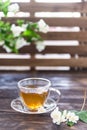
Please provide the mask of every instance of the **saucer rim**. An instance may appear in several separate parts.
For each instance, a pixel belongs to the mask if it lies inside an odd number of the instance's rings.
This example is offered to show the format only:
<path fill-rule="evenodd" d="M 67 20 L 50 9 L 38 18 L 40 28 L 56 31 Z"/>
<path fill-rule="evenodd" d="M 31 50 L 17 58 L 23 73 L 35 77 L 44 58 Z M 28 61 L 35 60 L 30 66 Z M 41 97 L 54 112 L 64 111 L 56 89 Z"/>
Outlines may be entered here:
<path fill-rule="evenodd" d="M 12 104 L 17 100 L 19 100 L 22 104 L 20 97 L 18 97 L 14 99 L 11 101 L 11 108 L 16 111 L 24 114 L 45 114 L 50 112 L 54 110 L 57 106 L 57 104 L 55 100 L 51 98 L 48 98 L 48 100 L 50 100 L 55 104 L 54 107 L 53 107 L 50 109 L 43 112 L 38 111 L 40 112 L 30 112 L 30 111 L 28 112 L 24 111 L 20 111 L 20 110 L 15 108 Z"/>

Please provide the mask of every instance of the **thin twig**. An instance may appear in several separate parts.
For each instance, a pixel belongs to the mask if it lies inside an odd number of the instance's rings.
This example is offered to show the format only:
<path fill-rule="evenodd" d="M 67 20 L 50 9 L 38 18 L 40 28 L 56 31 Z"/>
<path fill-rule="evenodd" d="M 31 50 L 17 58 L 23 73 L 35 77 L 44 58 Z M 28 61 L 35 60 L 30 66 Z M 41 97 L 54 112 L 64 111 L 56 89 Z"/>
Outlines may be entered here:
<path fill-rule="evenodd" d="M 84 98 L 83 103 L 81 108 L 81 112 L 84 108 L 86 103 L 86 88 L 84 91 Z"/>

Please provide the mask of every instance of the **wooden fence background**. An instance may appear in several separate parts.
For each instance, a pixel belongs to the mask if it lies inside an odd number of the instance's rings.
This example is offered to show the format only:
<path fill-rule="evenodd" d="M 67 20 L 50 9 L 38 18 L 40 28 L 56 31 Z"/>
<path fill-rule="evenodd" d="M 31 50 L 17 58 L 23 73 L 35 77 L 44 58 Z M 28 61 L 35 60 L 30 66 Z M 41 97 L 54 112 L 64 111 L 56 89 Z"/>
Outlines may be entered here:
<path fill-rule="evenodd" d="M 87 22 L 87 15 L 86 17 L 87 9 L 87 2 L 82 1 L 84 2 L 68 3 L 50 3 L 50 1 L 47 2 L 49 3 L 45 3 L 37 2 L 33 0 L 29 1 L 31 2 L 18 3 L 20 6 L 22 11 L 25 12 L 30 13 L 30 16 L 28 17 L 14 17 L 6 18 L 8 19 L 2 18 L 6 21 L 10 21 L 11 23 L 15 23 L 16 20 L 20 18 L 20 19 L 24 19 L 27 21 L 38 21 L 41 19 L 42 19 L 49 25 L 51 29 L 50 30 L 47 34 L 41 34 L 43 38 L 46 42 L 46 49 L 40 53 L 40 52 L 37 51 L 33 45 L 31 46 L 24 47 L 20 49 L 20 53 L 19 54 L 14 56 L 14 59 L 13 56 L 13 54 L 10 54 L 9 53 L 7 58 L 7 54 L 5 51 L 1 46 L 0 49 L 0 66 L 3 70 L 3 65 L 4 67 L 9 66 L 13 66 L 17 67 L 18 66 L 22 67 L 24 66 L 29 67 L 29 66 L 33 68 L 37 66 L 41 67 L 45 67 L 48 66 L 49 68 L 52 67 L 69 67 L 77 69 L 87 68 Z M 49 12 L 55 14 L 56 11 L 56 15 L 54 16 L 50 15 L 50 18 L 49 16 L 40 14 L 39 16 L 36 16 L 36 13 L 39 13 L 37 12 L 41 13 L 43 12 L 47 14 Z M 64 14 L 59 15 L 57 14 L 61 12 L 65 13 L 71 13 L 71 14 L 70 18 L 68 15 Z M 74 13 L 78 13 L 79 15 L 80 16 L 75 16 Z M 77 26 L 78 30 L 69 30 L 75 28 L 76 28 Z M 6 54 L 3 58 L 2 56 L 1 58 L 2 54 Z M 73 41 L 77 42 L 75 43 L 77 44 L 73 44 Z M 64 42 L 67 43 L 62 45 L 62 41 L 64 44 Z M 65 28 L 65 30 L 61 30 L 60 32 L 60 29 L 64 29 Z M 65 57 L 65 55 L 68 55 L 68 57 Z M 66 29 L 69 29 L 68 32 Z M 10 57 L 11 55 L 12 55 L 12 57 Z M 62 54 L 62 59 L 61 57 Z M 59 56 L 60 54 L 60 58 Z M 20 57 L 21 55 L 21 59 Z"/>

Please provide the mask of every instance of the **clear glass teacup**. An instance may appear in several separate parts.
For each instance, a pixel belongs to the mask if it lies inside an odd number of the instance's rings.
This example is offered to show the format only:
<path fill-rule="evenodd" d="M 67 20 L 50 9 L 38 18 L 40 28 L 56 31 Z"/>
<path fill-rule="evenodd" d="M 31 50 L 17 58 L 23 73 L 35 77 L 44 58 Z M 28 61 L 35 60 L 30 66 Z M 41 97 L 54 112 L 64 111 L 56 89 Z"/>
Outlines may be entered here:
<path fill-rule="evenodd" d="M 50 87 L 51 85 L 51 81 L 47 79 L 43 78 L 27 78 L 20 80 L 18 83 L 19 93 L 21 100 L 25 107 L 31 111 L 36 111 L 41 107 L 43 107 L 45 103 L 50 96 L 50 93 L 53 92 L 54 92 L 55 95 L 55 92 L 58 96 L 57 102 L 59 99 L 61 94 L 60 91 Z"/>

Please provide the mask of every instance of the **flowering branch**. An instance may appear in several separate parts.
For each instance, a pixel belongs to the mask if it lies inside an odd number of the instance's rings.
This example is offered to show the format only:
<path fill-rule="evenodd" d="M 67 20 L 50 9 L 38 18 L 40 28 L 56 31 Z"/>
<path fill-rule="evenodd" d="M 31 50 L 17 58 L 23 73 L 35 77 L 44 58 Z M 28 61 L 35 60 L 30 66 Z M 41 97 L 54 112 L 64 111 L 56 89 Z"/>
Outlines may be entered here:
<path fill-rule="evenodd" d="M 0 0 L 0 11 L 3 12 L 4 16 L 8 16 L 9 11 L 10 12 L 17 13 L 20 9 L 19 5 L 15 3 L 16 4 L 12 4 L 11 5 L 10 0 Z"/>
<path fill-rule="evenodd" d="M 59 125 L 64 122 L 67 122 L 65 123 L 69 126 L 75 125 L 73 124 L 77 123 L 78 119 L 79 121 L 79 116 L 78 116 L 73 112 L 65 110 L 61 112 L 62 111 L 59 111 L 58 107 L 51 113 L 51 117 L 53 121 L 53 123 L 54 123 L 58 125 Z"/>
<path fill-rule="evenodd" d="M 18 53 L 18 50 L 22 47 L 28 45 L 29 45 L 33 42 L 35 45 L 37 50 L 40 51 L 44 50 L 45 46 L 43 43 L 43 40 L 39 33 L 39 32 L 46 33 L 48 32 L 49 28 L 49 26 L 41 19 L 40 21 L 36 22 L 26 22 L 23 20 L 17 20 L 16 24 L 10 24 L 9 22 L 5 22 L 1 20 L 0 21 L 0 46 L 4 46 L 3 47 L 7 52 L 11 52 Z M 16 4 L 12 4 L 11 5 L 10 0 L 4 0 L 6 1 L 0 0 L 0 11 L 2 11 L 4 15 L 4 16 L 8 17 L 9 12 L 13 12 L 15 15 L 19 10 L 20 8 L 18 4 L 14 3 Z"/>
<path fill-rule="evenodd" d="M 84 100 L 80 111 L 74 111 L 76 110 L 72 111 L 69 111 L 65 110 L 61 112 L 61 110 L 60 112 L 58 108 L 57 108 L 53 111 L 51 113 L 51 115 L 50 115 L 53 121 L 53 123 L 57 124 L 58 125 L 59 125 L 64 122 L 67 122 L 65 123 L 69 126 L 73 126 L 76 122 L 77 124 L 78 120 L 82 120 L 80 121 L 87 123 L 87 110 L 83 110 L 86 102 L 86 90 L 85 88 L 84 95 Z"/>

